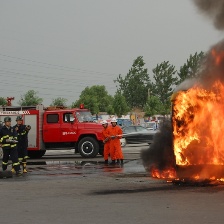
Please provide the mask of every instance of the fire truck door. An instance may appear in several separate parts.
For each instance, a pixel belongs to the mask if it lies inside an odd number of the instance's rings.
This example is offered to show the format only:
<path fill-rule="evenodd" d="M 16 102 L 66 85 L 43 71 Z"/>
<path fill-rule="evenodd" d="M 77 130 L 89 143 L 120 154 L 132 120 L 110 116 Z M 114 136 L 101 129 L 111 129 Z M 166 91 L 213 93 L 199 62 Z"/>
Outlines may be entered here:
<path fill-rule="evenodd" d="M 60 117 L 58 113 L 48 113 L 50 114 L 45 114 L 45 121 L 43 127 L 43 138 L 44 142 L 61 142 L 61 138 Z"/>
<path fill-rule="evenodd" d="M 76 141 L 77 131 L 77 123 L 75 121 L 74 115 L 72 113 L 66 112 L 63 115 L 63 120 L 61 124 L 61 138 L 62 142 L 72 142 Z"/>

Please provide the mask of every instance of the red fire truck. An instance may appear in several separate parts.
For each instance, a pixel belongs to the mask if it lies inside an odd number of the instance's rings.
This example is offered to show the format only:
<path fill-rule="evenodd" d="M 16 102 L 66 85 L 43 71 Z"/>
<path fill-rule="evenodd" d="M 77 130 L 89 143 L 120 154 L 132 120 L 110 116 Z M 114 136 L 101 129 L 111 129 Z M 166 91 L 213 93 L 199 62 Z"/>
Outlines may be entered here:
<path fill-rule="evenodd" d="M 3 124 L 4 118 L 6 116 L 10 116 L 12 120 L 12 126 L 16 124 L 16 116 L 21 115 L 23 118 L 25 125 L 30 125 L 31 129 L 28 136 L 28 154 L 30 158 L 41 158 L 45 154 L 46 150 L 55 149 L 75 149 L 75 153 L 79 153 L 83 158 L 95 157 L 99 154 L 103 155 L 103 145 L 101 131 L 102 133 L 102 125 L 94 122 L 91 114 L 88 109 L 84 109 L 83 105 L 80 105 L 80 108 L 67 109 L 63 109 L 52 107 L 44 108 L 43 104 L 35 106 L 24 106 L 20 107 L 12 106 L 0 107 L 0 123 Z"/>

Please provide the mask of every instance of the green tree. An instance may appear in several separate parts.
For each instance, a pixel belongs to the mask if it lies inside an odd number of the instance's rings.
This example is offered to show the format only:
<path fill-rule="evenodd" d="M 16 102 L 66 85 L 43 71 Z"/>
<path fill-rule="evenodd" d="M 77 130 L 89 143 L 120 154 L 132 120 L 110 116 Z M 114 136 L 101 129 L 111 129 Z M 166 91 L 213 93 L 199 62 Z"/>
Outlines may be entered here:
<path fill-rule="evenodd" d="M 50 106 L 59 106 L 66 107 L 66 105 L 67 99 L 59 97 L 57 98 L 52 100 L 52 104 L 51 102 Z"/>
<path fill-rule="evenodd" d="M 100 112 L 108 112 L 108 110 L 111 110 L 111 106 L 109 106 L 113 104 L 113 97 L 109 95 L 104 85 L 95 85 L 91 87 L 86 87 L 81 93 L 79 100 L 72 104 L 72 107 L 79 107 L 80 104 L 84 104 L 85 108 L 88 108 L 91 112 L 93 114 L 97 114 Z"/>
<path fill-rule="evenodd" d="M 0 98 L 0 105 L 3 106 L 7 105 L 7 100 L 5 98 L 1 97 Z"/>
<path fill-rule="evenodd" d="M 115 113 L 114 110 L 114 109 L 113 105 L 109 105 L 107 108 L 107 111 L 106 112 L 110 115 Z"/>
<path fill-rule="evenodd" d="M 43 101 L 43 99 L 38 97 L 37 94 L 39 93 L 33 90 L 29 90 L 28 92 L 21 96 L 21 98 L 18 103 L 21 106 L 35 106 L 42 103 Z"/>
<path fill-rule="evenodd" d="M 150 79 L 148 74 L 148 70 L 144 67 L 145 64 L 142 56 L 140 56 L 135 59 L 131 68 L 127 74 L 123 79 L 120 73 L 118 77 L 118 78 L 113 82 L 118 83 L 117 89 L 125 98 L 128 105 L 131 109 L 136 108 L 143 108 L 147 100 L 148 94 L 148 89 L 150 86 Z"/>
<path fill-rule="evenodd" d="M 170 98 L 173 92 L 176 81 L 177 83 L 176 71 L 174 66 L 169 64 L 169 62 L 167 61 L 165 61 L 160 64 L 157 64 L 156 68 L 153 69 L 153 75 L 154 81 L 151 86 L 152 89 L 150 90 L 152 95 L 157 97 L 162 104 L 163 104 L 165 112 L 166 113 L 170 112 L 171 105 Z M 161 111 L 161 112 L 165 113 L 162 111 Z"/>
<path fill-rule="evenodd" d="M 165 107 L 161 102 L 158 97 L 154 96 L 150 96 L 152 97 L 149 97 L 146 104 L 144 108 L 145 116 L 149 116 L 149 117 L 153 116 L 157 114 L 161 114 L 164 115 L 166 114 Z"/>
<path fill-rule="evenodd" d="M 123 116 L 121 115 L 126 115 L 128 113 L 129 109 L 128 105 L 127 104 L 124 96 L 118 91 L 117 91 L 114 97 L 113 107 L 114 109 L 115 114 L 119 117 Z"/>
<path fill-rule="evenodd" d="M 197 51 L 194 55 L 190 55 L 189 59 L 187 59 L 187 62 L 182 66 L 180 68 L 179 72 L 177 73 L 179 78 L 176 84 L 178 85 L 178 84 L 182 83 L 185 79 L 197 77 L 199 73 L 201 67 L 201 63 L 202 63 L 205 56 L 204 52 L 200 52 L 198 55 Z"/>

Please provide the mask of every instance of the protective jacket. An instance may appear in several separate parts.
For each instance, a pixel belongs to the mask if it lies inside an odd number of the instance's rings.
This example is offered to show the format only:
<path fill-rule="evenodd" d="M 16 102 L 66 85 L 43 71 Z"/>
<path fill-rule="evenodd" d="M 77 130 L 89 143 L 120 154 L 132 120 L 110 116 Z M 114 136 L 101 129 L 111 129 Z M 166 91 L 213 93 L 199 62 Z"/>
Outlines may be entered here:
<path fill-rule="evenodd" d="M 104 127 L 102 133 L 104 145 L 104 160 L 107 161 L 108 159 L 108 157 L 110 153 L 110 138 L 109 129 L 107 126 L 105 129 Z"/>
<path fill-rule="evenodd" d="M 120 127 L 116 125 L 117 126 L 110 126 L 109 129 L 110 139 L 111 137 L 110 146 L 110 152 L 112 160 L 119 159 L 123 159 L 123 155 L 121 147 L 120 138 L 122 138 L 122 133 L 123 133 L 121 128 Z"/>
<path fill-rule="evenodd" d="M 2 147 L 2 149 L 12 149 L 17 147 L 17 144 L 16 143 L 12 141 L 13 142 L 8 142 L 8 140 L 17 140 L 17 133 L 13 127 L 9 127 L 8 129 L 5 125 L 0 129 L 0 140 Z"/>
<path fill-rule="evenodd" d="M 30 158 L 28 156 L 27 146 L 28 148 L 28 135 L 29 131 L 31 128 L 29 125 L 25 125 L 21 124 L 21 125 L 16 124 L 14 127 L 14 128 L 17 132 L 18 136 L 18 145 L 17 145 L 19 161 L 22 163 L 23 169 L 27 168 L 26 167 L 26 159 Z"/>
<path fill-rule="evenodd" d="M 18 139 L 18 143 L 17 147 L 20 148 L 27 148 L 28 146 L 28 134 L 29 130 L 28 130 L 26 125 L 16 125 L 15 124 L 14 129 L 17 130 Z"/>
<path fill-rule="evenodd" d="M 17 139 L 17 133 L 13 127 L 9 127 L 9 128 L 4 125 L 0 130 L 0 140 L 1 146 L 3 150 L 2 169 L 5 170 L 7 169 L 9 157 L 12 161 L 12 165 L 17 172 L 20 170 L 20 164 L 18 161 L 17 143 L 15 142 Z"/>

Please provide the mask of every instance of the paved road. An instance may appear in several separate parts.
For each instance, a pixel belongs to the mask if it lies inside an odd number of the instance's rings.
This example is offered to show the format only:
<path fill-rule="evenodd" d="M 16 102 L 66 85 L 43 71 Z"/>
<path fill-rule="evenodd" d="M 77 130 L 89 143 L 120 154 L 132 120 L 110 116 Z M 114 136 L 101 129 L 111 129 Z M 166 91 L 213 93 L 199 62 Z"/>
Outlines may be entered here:
<path fill-rule="evenodd" d="M 107 224 L 117 223 L 120 224 L 134 223 L 149 224 L 159 224 L 164 223 L 173 224 L 177 224 L 223 223 L 224 195 L 224 189 L 223 185 L 213 186 L 197 186 L 175 185 L 162 180 L 154 179 L 147 173 L 141 163 L 139 152 L 146 146 L 128 147 L 123 150 L 125 155 L 125 163 L 123 167 L 117 166 L 113 167 L 104 165 L 102 156 L 94 159 L 87 159 L 83 160 L 80 156 L 72 154 L 72 151 L 63 151 L 61 155 L 53 151 L 47 153 L 43 159 L 30 161 L 28 174 L 18 178 L 0 179 L 1 204 L 0 217 L 0 224 L 22 224 L 26 223 L 39 224 L 57 224 L 61 223 L 70 224 L 78 223 Z"/>

